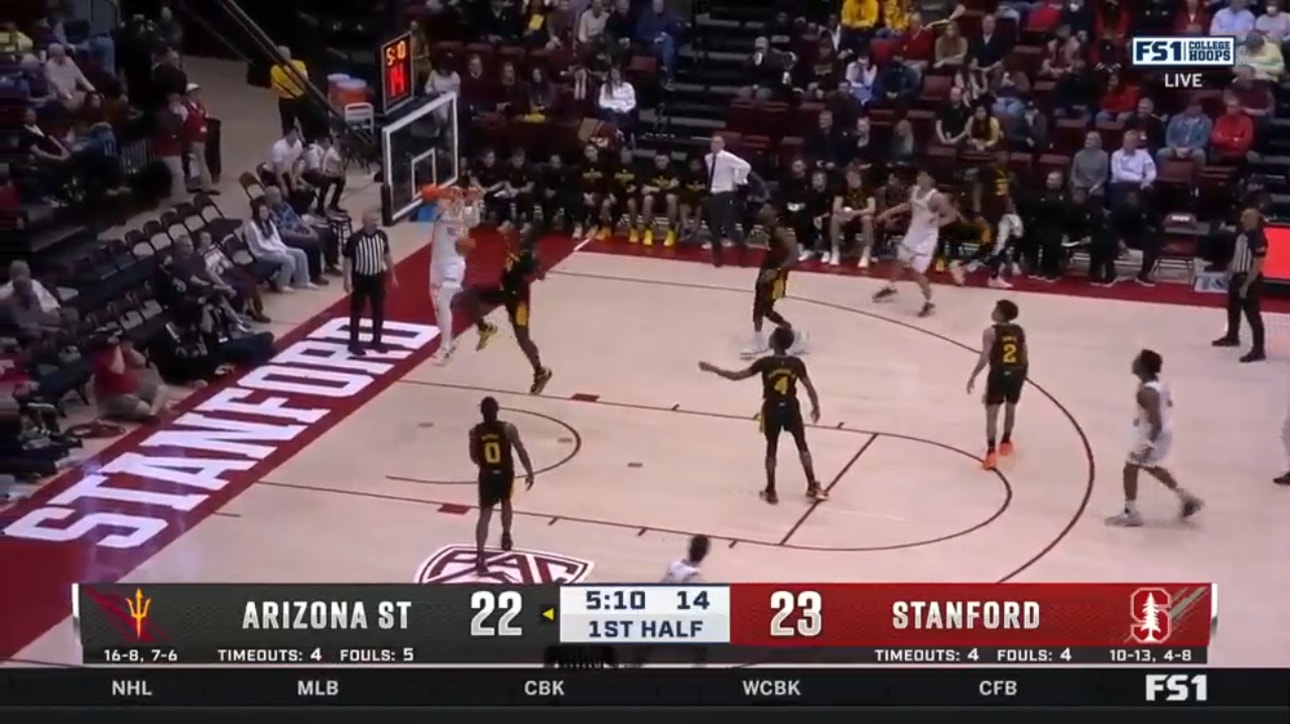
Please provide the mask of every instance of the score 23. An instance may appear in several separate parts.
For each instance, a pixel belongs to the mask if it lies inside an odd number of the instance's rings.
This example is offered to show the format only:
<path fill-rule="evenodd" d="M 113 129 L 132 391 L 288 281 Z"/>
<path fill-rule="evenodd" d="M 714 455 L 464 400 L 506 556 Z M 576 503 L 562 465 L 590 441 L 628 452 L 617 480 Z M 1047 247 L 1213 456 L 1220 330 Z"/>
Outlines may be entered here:
<path fill-rule="evenodd" d="M 770 623 L 770 637 L 816 637 L 822 633 L 822 597 L 819 592 L 810 590 L 796 592 L 781 590 L 772 592 L 769 601 L 770 608 L 774 613 Z"/>

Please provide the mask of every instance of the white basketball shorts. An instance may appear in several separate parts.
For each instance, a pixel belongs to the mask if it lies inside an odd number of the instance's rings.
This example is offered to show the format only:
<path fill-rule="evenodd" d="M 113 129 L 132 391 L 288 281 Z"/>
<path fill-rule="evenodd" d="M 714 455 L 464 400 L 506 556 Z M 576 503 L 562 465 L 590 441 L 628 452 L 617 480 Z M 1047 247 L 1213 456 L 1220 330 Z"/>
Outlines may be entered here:
<path fill-rule="evenodd" d="M 464 258 L 441 263 L 432 263 L 430 271 L 430 284 L 432 289 L 447 288 L 462 289 L 466 268 Z"/>
<path fill-rule="evenodd" d="M 1140 438 L 1130 451 L 1128 462 L 1143 467 L 1159 467 L 1163 465 L 1167 458 L 1172 445 L 1172 432 L 1162 432 L 1157 438 L 1145 459 L 1140 460 L 1133 458 L 1136 454 L 1146 443 L 1145 439 Z"/>
<path fill-rule="evenodd" d="M 897 258 L 902 263 L 921 274 L 925 274 L 930 267 L 938 244 L 938 234 L 936 230 L 911 231 L 899 243 L 897 251 Z"/>

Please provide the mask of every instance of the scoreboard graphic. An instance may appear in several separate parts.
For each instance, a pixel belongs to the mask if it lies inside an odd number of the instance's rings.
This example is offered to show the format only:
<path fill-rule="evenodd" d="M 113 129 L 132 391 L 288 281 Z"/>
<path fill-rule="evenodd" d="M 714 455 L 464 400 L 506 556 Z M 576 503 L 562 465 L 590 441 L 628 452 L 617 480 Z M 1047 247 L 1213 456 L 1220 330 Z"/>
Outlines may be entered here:
<path fill-rule="evenodd" d="M 936 584 L 532 585 L 82 585 L 75 588 L 74 614 L 86 665 L 216 664 L 251 665 L 375 664 L 379 665 L 542 664 L 571 652 L 593 652 L 607 662 L 748 664 L 752 663 L 1002 665 L 1155 663 L 1202 664 L 1217 621 L 1217 589 L 1207 583 L 1155 583 L 1151 584 Z"/>

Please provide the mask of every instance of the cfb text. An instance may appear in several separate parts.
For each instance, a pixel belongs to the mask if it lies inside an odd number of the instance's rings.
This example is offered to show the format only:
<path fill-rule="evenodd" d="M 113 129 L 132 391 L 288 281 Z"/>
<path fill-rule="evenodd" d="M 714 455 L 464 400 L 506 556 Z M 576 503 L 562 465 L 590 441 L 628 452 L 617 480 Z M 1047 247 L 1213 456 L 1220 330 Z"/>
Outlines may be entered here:
<path fill-rule="evenodd" d="M 898 601 L 892 604 L 892 627 L 899 630 L 914 629 L 937 630 L 966 629 L 998 629 L 1033 630 L 1040 627 L 1040 604 L 1035 601 Z"/>

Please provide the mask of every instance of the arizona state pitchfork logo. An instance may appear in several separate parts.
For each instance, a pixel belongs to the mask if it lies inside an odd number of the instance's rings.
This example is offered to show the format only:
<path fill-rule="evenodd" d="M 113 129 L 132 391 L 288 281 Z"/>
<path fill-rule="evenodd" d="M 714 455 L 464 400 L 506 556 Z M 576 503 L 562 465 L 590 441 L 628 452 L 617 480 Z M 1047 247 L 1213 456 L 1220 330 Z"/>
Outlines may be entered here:
<path fill-rule="evenodd" d="M 142 641 L 144 637 L 145 623 L 149 615 L 152 599 L 144 596 L 141 587 L 135 591 L 134 597 L 125 599 L 130 618 L 133 619 L 136 638 Z"/>

